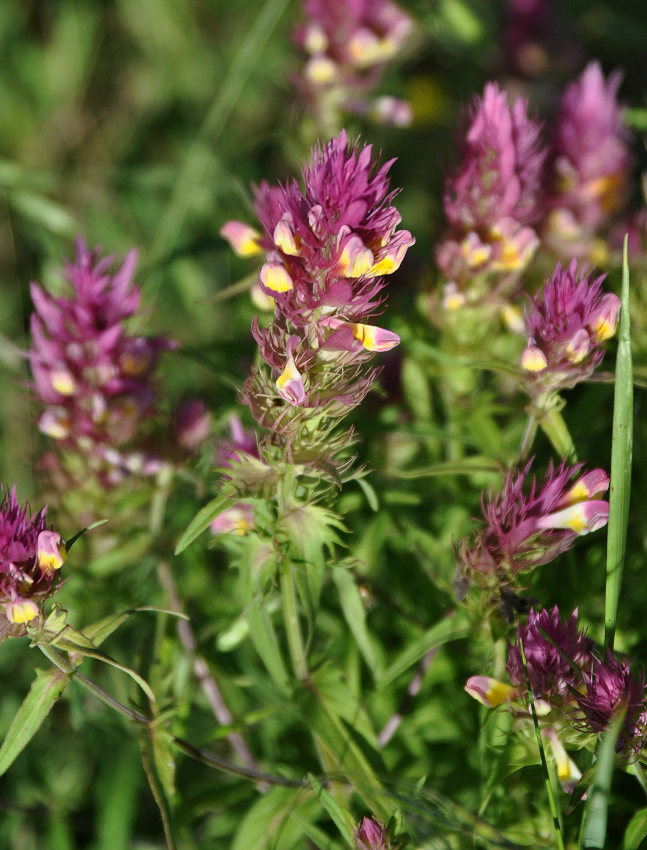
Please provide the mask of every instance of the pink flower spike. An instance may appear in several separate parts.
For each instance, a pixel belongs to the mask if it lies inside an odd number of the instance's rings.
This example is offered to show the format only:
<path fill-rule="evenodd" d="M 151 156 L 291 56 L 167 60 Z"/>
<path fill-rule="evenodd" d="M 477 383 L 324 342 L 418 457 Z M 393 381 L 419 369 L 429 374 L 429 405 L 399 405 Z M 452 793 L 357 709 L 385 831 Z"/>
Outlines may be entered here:
<path fill-rule="evenodd" d="M 482 676 L 472 676 L 467 682 L 464 688 L 467 693 L 487 707 L 496 707 L 508 701 L 514 697 L 517 690 L 513 687 L 490 677 Z"/>
<path fill-rule="evenodd" d="M 46 530 L 39 533 L 37 540 L 37 553 L 38 563 L 41 569 L 45 571 L 56 570 L 62 566 L 66 559 L 67 555 L 65 545 L 60 535 L 52 531 Z"/>
<path fill-rule="evenodd" d="M 549 530 L 556 529 L 565 529 L 570 530 L 581 536 L 596 530 L 606 525 L 608 521 L 609 507 L 607 501 L 597 500 L 577 503 L 561 510 L 538 519 L 536 528 Z"/>
<path fill-rule="evenodd" d="M 305 391 L 302 377 L 295 364 L 293 356 L 289 356 L 285 369 L 276 381 L 277 388 L 281 396 L 287 401 L 294 406 L 300 406 L 305 400 Z"/>
<path fill-rule="evenodd" d="M 350 323 L 349 327 L 354 338 L 358 340 L 367 351 L 384 352 L 390 350 L 399 344 L 400 338 L 398 334 L 382 328 L 365 324 L 357 323 Z"/>
<path fill-rule="evenodd" d="M 228 241 L 233 251 L 240 257 L 250 257 L 262 253 L 262 249 L 257 242 L 260 237 L 260 233 L 250 226 L 242 222 L 234 220 L 230 220 L 224 224 L 220 230 L 220 235 Z"/>

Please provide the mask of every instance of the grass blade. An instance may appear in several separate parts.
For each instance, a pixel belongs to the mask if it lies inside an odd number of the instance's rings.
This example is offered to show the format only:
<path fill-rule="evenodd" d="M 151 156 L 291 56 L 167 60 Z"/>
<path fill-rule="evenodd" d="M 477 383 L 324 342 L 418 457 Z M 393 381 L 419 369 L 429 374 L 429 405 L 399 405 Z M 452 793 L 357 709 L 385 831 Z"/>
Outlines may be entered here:
<path fill-rule="evenodd" d="M 624 562 L 629 509 L 632 457 L 633 427 L 633 390 L 630 330 L 629 273 L 627 257 L 627 237 L 625 237 L 622 280 L 621 307 L 615 384 L 610 484 L 605 603 L 605 645 L 613 649 Z"/>
<path fill-rule="evenodd" d="M 604 850 L 607 828 L 607 816 L 612 777 L 615 761 L 615 754 L 616 742 L 621 731 L 626 712 L 626 708 L 616 713 L 611 724 L 602 737 L 600 742 L 593 784 L 584 814 L 583 847 L 598 850 Z"/>

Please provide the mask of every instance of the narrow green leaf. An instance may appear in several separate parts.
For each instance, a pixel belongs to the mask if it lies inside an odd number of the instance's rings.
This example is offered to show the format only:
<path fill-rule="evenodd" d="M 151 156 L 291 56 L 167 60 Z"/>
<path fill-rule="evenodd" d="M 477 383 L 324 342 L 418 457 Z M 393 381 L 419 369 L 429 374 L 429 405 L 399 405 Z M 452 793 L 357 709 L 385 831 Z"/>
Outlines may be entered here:
<path fill-rule="evenodd" d="M 188 619 L 187 615 L 180 612 L 159 608 L 152 606 L 147 606 L 118 612 L 108 616 L 87 626 L 83 627 L 82 634 L 92 642 L 94 646 L 98 646 L 108 637 L 124 622 L 135 613 L 146 612 L 153 612 L 178 617 L 182 619 Z"/>
<path fill-rule="evenodd" d="M 323 807 L 337 827 L 347 846 L 353 848 L 357 845 L 354 839 L 355 823 L 353 817 L 347 810 L 341 808 L 331 795 L 326 791 L 318 780 L 313 775 L 308 775 L 307 780 L 316 793 L 319 800 Z"/>
<path fill-rule="evenodd" d="M 161 815 L 168 850 L 178 850 L 177 840 L 175 835 L 174 818 L 171 803 L 165 792 L 164 785 L 158 772 L 152 736 L 154 730 L 149 728 L 140 734 L 140 749 L 144 768 L 152 793 Z"/>
<path fill-rule="evenodd" d="M 108 518 L 103 518 L 105 519 L 98 520 L 85 527 L 76 533 L 64 543 L 67 553 L 70 549 L 79 538 L 88 531 L 100 526 L 108 522 Z"/>
<path fill-rule="evenodd" d="M 133 845 L 133 831 L 138 803 L 138 790 L 141 783 L 141 769 L 137 752 L 128 737 L 121 749 L 111 752 L 111 758 L 103 763 L 101 772 L 95 785 L 96 791 L 95 795 L 97 812 L 96 841 L 95 850 L 131 850 Z"/>
<path fill-rule="evenodd" d="M 210 524 L 216 516 L 232 505 L 234 500 L 229 495 L 219 495 L 201 509 L 194 518 L 180 538 L 175 549 L 175 554 L 178 555 L 192 543 Z"/>
<path fill-rule="evenodd" d="M 452 616 L 442 619 L 418 638 L 409 644 L 395 659 L 380 678 L 377 684 L 382 688 L 388 685 L 415 664 L 430 650 L 451 641 L 466 637 L 470 632 L 469 624 L 461 614 L 455 612 Z"/>
<path fill-rule="evenodd" d="M 288 680 L 288 675 L 284 664 L 278 639 L 271 620 L 269 611 L 261 591 L 256 586 L 252 572 L 252 564 L 243 562 L 239 566 L 240 576 L 239 591 L 250 636 L 256 650 L 275 684 L 281 688 L 286 687 Z M 267 556 L 275 557 L 268 547 Z"/>
<path fill-rule="evenodd" d="M 29 692 L 15 716 L 0 748 L 0 776 L 4 774 L 9 767 L 35 734 L 70 680 L 69 676 L 56 669 L 43 671 L 37 668 L 36 677 Z"/>
<path fill-rule="evenodd" d="M 605 598 L 605 645 L 613 649 L 619 600 L 622 583 L 629 510 L 632 458 L 633 428 L 633 386 L 630 332 L 630 288 L 627 255 L 627 237 L 625 237 L 622 280 L 621 305 L 615 386 L 609 500 L 609 518 L 607 534 L 606 589 Z"/>
<path fill-rule="evenodd" d="M 311 682 L 309 688 L 297 693 L 295 697 L 302 713 L 315 737 L 332 756 L 335 768 L 351 782 L 376 817 L 386 823 L 394 812 L 383 787 L 361 748 L 349 733 L 343 722 L 334 709 Z"/>
<path fill-rule="evenodd" d="M 616 713 L 611 724 L 603 735 L 599 744 L 592 788 L 588 797 L 584 815 L 584 822 L 583 847 L 598 850 L 603 850 L 606 838 L 608 807 L 616 753 L 615 747 L 624 722 L 626 711 L 626 707 Z"/>
<path fill-rule="evenodd" d="M 433 465 L 412 470 L 401 470 L 388 468 L 387 472 L 389 476 L 404 479 L 414 479 L 447 475 L 467 475 L 480 472 L 501 472 L 501 464 L 484 457 L 480 456 L 467 458 L 458 462 L 451 461 L 438 463 Z"/>
<path fill-rule="evenodd" d="M 241 822 L 229 850 L 263 850 L 275 846 L 274 840 L 282 823 L 287 817 L 296 795 L 293 789 L 273 787 L 270 791 L 258 799 L 248 810 Z"/>
<path fill-rule="evenodd" d="M 638 850 L 645 838 L 647 838 L 647 808 L 643 808 L 634 814 L 625 832 L 623 841 L 622 850 Z"/>
<path fill-rule="evenodd" d="M 373 642 L 367 628 L 366 621 L 366 612 L 354 578 L 350 571 L 342 567 L 332 569 L 332 576 L 338 591 L 343 614 L 356 642 L 359 649 L 375 679 L 379 679 L 382 671 L 381 666 L 375 651 Z"/>
<path fill-rule="evenodd" d="M 554 408 L 546 413 L 539 419 L 539 424 L 555 450 L 559 456 L 573 463 L 577 460 L 575 447 L 567 425 L 558 408 Z"/>
<path fill-rule="evenodd" d="M 379 501 L 375 490 L 369 482 L 364 477 L 358 477 L 357 482 L 362 490 L 372 511 L 377 513 L 379 509 Z"/>

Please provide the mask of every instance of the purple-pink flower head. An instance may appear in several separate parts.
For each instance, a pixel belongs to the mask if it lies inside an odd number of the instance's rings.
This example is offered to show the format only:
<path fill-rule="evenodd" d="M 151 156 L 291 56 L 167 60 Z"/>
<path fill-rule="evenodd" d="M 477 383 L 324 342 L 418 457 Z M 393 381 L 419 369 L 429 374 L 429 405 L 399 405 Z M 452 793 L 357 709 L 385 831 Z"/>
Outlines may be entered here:
<path fill-rule="evenodd" d="M 315 148 L 310 163 L 303 169 L 303 189 L 295 179 L 277 187 L 263 183 L 256 191 L 256 209 L 263 231 L 255 241 L 265 253 L 265 262 L 259 272 L 259 285 L 275 302 L 274 322 L 265 328 L 255 319 L 252 329 L 263 359 L 271 370 L 273 386 L 260 380 L 255 372 L 245 386 L 245 397 L 259 422 L 265 426 L 273 422 L 285 402 L 293 408 L 321 407 L 332 402 L 348 407 L 359 403 L 369 389 L 373 375 L 362 366 L 377 353 L 389 350 L 399 343 L 398 335 L 370 322 L 383 309 L 385 280 L 401 263 L 414 239 L 408 231 L 397 231 L 401 218 L 392 202 L 396 193 L 389 190 L 388 171 L 393 161 L 377 165 L 370 145 L 350 144 L 344 131 L 326 145 Z"/>
<path fill-rule="evenodd" d="M 604 356 L 603 343 L 615 333 L 620 309 L 620 299 L 612 293 L 603 293 L 602 285 L 605 275 L 595 277 L 579 270 L 574 259 L 565 270 L 558 264 L 552 277 L 545 284 L 541 293 L 531 300 L 526 310 L 525 322 L 528 342 L 521 359 L 528 391 L 534 397 L 571 387 L 590 376 Z"/>
<path fill-rule="evenodd" d="M 629 758 L 635 757 L 645 744 L 647 737 L 647 704 L 645 698 L 645 675 L 643 669 L 634 676 L 628 659 L 624 655 L 620 660 L 608 649 L 605 659 L 595 658 L 592 668 L 584 674 L 584 693 L 573 693 L 574 698 L 580 711 L 574 717 L 574 722 L 579 728 L 598 734 L 606 731 L 613 719 L 615 713 L 621 709 L 625 709 L 625 715 L 621 731 L 616 744 L 616 751 Z"/>
<path fill-rule="evenodd" d="M 504 585 L 521 572 L 549 562 L 572 546 L 576 538 L 604 526 L 608 520 L 608 503 L 601 498 L 610 483 L 604 470 L 598 469 L 582 474 L 582 464 L 568 466 L 563 462 L 556 468 L 550 463 L 543 481 L 539 484 L 534 477 L 527 485 L 532 460 L 522 470 L 508 470 L 503 480 L 501 492 L 481 498 L 485 527 L 477 533 L 474 540 L 467 538 L 463 541 L 460 554 L 464 574 L 479 584 L 492 587 Z"/>
<path fill-rule="evenodd" d="M 100 259 L 99 249 L 89 252 L 83 240 L 78 238 L 76 260 L 65 267 L 69 288 L 69 297 L 54 297 L 33 282 L 31 289 L 34 311 L 31 318 L 32 345 L 29 355 L 35 394 L 45 409 L 38 421 L 43 433 L 84 454 L 98 456 L 130 441 L 136 433 L 139 423 L 152 412 L 155 399 L 151 378 L 160 352 L 172 345 L 163 339 L 132 336 L 126 333 L 122 324 L 139 310 L 140 290 L 132 284 L 137 252 L 129 251 L 120 269 L 110 274 L 111 257 Z"/>
<path fill-rule="evenodd" d="M 415 242 L 408 231 L 396 231 L 402 217 L 391 203 L 396 193 L 389 193 L 388 173 L 393 161 L 376 167 L 371 146 L 351 145 L 343 132 L 324 146 L 314 149 L 310 163 L 303 170 L 303 191 L 294 179 L 283 186 L 271 187 L 264 182 L 256 191 L 256 210 L 264 231 L 264 237 L 260 242 L 266 253 L 266 260 L 259 277 L 262 289 L 275 299 L 277 310 L 299 328 L 311 324 L 314 310 L 347 322 L 359 322 L 380 312 L 380 293 L 384 286 L 383 276 L 393 273 L 400 265 L 408 248 Z M 322 330 L 324 336 L 330 331 Z"/>
<path fill-rule="evenodd" d="M 494 83 L 487 83 L 482 98 L 477 98 L 471 110 L 464 115 L 464 123 L 469 124 L 460 139 L 460 163 L 455 173 L 447 178 L 445 186 L 444 207 L 450 230 L 437 252 L 437 261 L 448 279 L 461 280 L 485 270 L 501 272 L 523 270 L 537 246 L 537 238 L 531 226 L 541 218 L 540 193 L 545 155 L 540 139 L 541 125 L 528 117 L 526 100 L 517 99 L 510 105 L 507 95 Z"/>
<path fill-rule="evenodd" d="M 358 850 L 387 850 L 390 846 L 385 828 L 381 823 L 373 818 L 365 816 L 358 825 L 355 834 L 355 845 Z"/>
<path fill-rule="evenodd" d="M 364 113 L 371 107 L 364 96 L 374 88 L 378 82 L 384 65 L 400 53 L 413 28 L 413 21 L 403 10 L 389 0 L 305 0 L 304 9 L 306 20 L 295 32 L 295 41 L 308 57 L 302 75 L 297 84 L 317 112 L 318 101 L 326 97 L 329 110 L 331 102 L 345 110 Z M 389 124 L 395 116 L 387 113 L 386 118 Z"/>
<path fill-rule="evenodd" d="M 257 459 L 261 459 L 260 458 L 257 440 L 255 433 L 244 428 L 244 427 L 237 416 L 232 415 L 229 420 L 230 430 L 230 439 L 222 440 L 217 447 L 217 453 L 220 464 L 225 467 L 230 467 L 239 461 L 241 454 L 245 454 Z"/>
<path fill-rule="evenodd" d="M 526 676 L 521 653 L 522 645 L 525 654 L 529 679 L 534 697 L 543 701 L 552 707 L 562 708 L 572 700 L 572 691 L 581 689 L 584 673 L 590 669 L 593 659 L 594 641 L 578 630 L 578 614 L 576 609 L 567 622 L 560 618 L 559 610 L 556 605 L 551 612 L 545 609 L 538 612 L 530 611 L 525 627 L 519 624 L 515 642 L 509 649 L 506 670 L 510 680 L 523 693 L 526 688 Z"/>
<path fill-rule="evenodd" d="M 17 504 L 15 487 L 8 491 L 0 484 L 0 610 L 12 626 L 12 634 L 25 634 L 24 625 L 40 615 L 42 601 L 55 592 L 59 581 L 58 571 L 66 559 L 66 550 L 61 536 L 46 525 L 47 507 L 32 516 L 27 508 Z M 0 635 L 7 630 L 0 626 Z"/>
<path fill-rule="evenodd" d="M 551 159 L 551 188 L 549 229 L 558 241 L 560 236 L 559 229 L 580 230 L 589 235 L 595 234 L 622 206 L 626 195 L 632 160 L 629 150 L 629 134 L 622 121 L 622 111 L 617 100 L 617 93 L 622 77 L 617 71 L 606 80 L 599 64 L 593 61 L 585 69 L 579 78 L 565 90 L 556 120 Z"/>

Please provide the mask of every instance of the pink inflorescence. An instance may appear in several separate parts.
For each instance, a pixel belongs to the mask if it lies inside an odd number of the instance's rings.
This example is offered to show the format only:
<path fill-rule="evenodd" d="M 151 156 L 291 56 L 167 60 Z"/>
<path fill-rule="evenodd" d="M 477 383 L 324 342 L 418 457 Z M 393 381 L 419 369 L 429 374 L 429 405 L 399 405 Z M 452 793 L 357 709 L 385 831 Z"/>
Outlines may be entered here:
<path fill-rule="evenodd" d="M 531 460 L 521 471 L 509 470 L 504 477 L 501 492 L 482 499 L 482 505 L 485 527 L 477 533 L 475 539 L 465 538 L 460 551 L 461 570 L 464 577 L 484 586 L 503 586 L 521 572 L 549 562 L 571 547 L 576 538 L 604 526 L 608 520 L 608 503 L 600 498 L 608 489 L 609 478 L 601 468 L 581 475 L 582 465 L 568 466 L 563 462 L 556 468 L 551 463 L 541 485 L 533 478 L 529 486 L 525 486 L 532 463 Z"/>
<path fill-rule="evenodd" d="M 31 292 L 35 310 L 31 318 L 32 345 L 29 355 L 35 394 L 45 409 L 38 421 L 40 430 L 60 443 L 61 447 L 83 453 L 97 468 L 126 469 L 136 466 L 145 473 L 147 462 L 141 455 L 125 456 L 118 449 L 133 439 L 141 422 L 154 411 L 155 395 L 151 379 L 160 352 L 173 344 L 158 337 L 131 336 L 125 331 L 124 322 L 138 311 L 141 293 L 132 283 L 136 260 L 136 250 L 129 251 L 120 269 L 110 274 L 111 257 L 100 259 L 99 249 L 90 252 L 80 237 L 77 241 L 77 257 L 65 269 L 70 291 L 69 297 L 54 297 L 33 282 Z M 150 460 L 151 472 L 158 465 Z"/>
<path fill-rule="evenodd" d="M 505 273 L 523 271 L 539 243 L 533 227 L 541 216 L 540 196 L 543 170 L 546 153 L 541 144 L 541 125 L 528 117 L 526 100 L 517 99 L 510 105 L 507 95 L 492 81 L 486 85 L 483 94 L 463 117 L 468 126 L 459 139 L 460 163 L 453 175 L 448 176 L 445 186 L 444 207 L 449 229 L 437 250 L 437 262 L 447 279 L 460 286 L 481 272 Z"/>
<path fill-rule="evenodd" d="M 606 81 L 599 63 L 591 62 L 579 78 L 565 90 L 557 116 L 551 154 L 549 209 L 546 236 L 556 249 L 573 256 L 589 255 L 591 239 L 621 208 L 626 197 L 632 161 L 629 149 L 629 133 L 622 121 L 622 110 L 617 101 L 617 92 L 622 78 L 616 71 Z"/>
<path fill-rule="evenodd" d="M 525 374 L 527 391 L 535 398 L 551 392 L 571 387 L 590 376 L 604 356 L 603 343 L 615 333 L 620 309 L 620 299 L 613 293 L 602 293 L 602 283 L 606 275 L 583 274 L 574 259 L 565 270 L 558 264 L 552 277 L 545 284 L 542 292 L 531 300 L 526 312 L 525 322 L 528 342 L 522 356 L 521 364 Z"/>
<path fill-rule="evenodd" d="M 42 601 L 55 592 L 59 581 L 59 570 L 66 558 L 65 546 L 60 535 L 46 525 L 47 507 L 32 516 L 27 507 L 23 507 L 17 503 L 15 487 L 8 491 L 0 484 L 0 606 L 7 620 L 13 625 L 12 634 L 24 634 L 24 625 L 40 615 Z M 6 630 L 0 626 L 0 634 L 4 634 Z"/>
<path fill-rule="evenodd" d="M 624 656 L 619 660 L 611 650 L 607 650 L 606 657 L 602 659 L 596 657 L 590 670 L 584 673 L 584 692 L 573 694 L 580 713 L 574 715 L 574 722 L 579 727 L 596 734 L 602 733 L 608 729 L 616 713 L 624 708 L 625 716 L 616 745 L 616 751 L 628 758 L 635 758 L 647 741 L 647 704 L 645 692 L 645 674 L 641 669 L 636 676 L 632 672 L 629 660 Z"/>
<path fill-rule="evenodd" d="M 526 626 L 518 625 L 516 640 L 509 648 L 506 670 L 511 683 L 522 693 L 526 690 L 526 675 L 521 652 L 522 647 L 525 654 L 530 685 L 535 699 L 540 699 L 551 707 L 562 708 L 573 700 L 572 691 L 582 689 L 584 674 L 589 671 L 593 662 L 594 641 L 578 628 L 578 611 L 574 611 L 569 620 L 563 621 L 560 617 L 559 610 L 556 605 L 552 610 L 530 611 Z"/>
<path fill-rule="evenodd" d="M 376 373 L 363 367 L 375 354 L 396 347 L 400 338 L 393 332 L 367 323 L 383 310 L 385 276 L 397 270 L 414 239 L 408 231 L 397 231 L 401 218 L 392 202 L 396 192 L 389 191 L 388 173 L 392 161 L 376 167 L 371 145 L 350 144 L 344 132 L 324 146 L 315 148 L 310 162 L 303 170 L 303 189 L 295 179 L 277 187 L 263 183 L 256 191 L 256 208 L 263 232 L 254 239 L 266 257 L 258 278 L 263 292 L 275 300 L 274 320 L 269 327 L 262 327 L 256 319 L 251 329 L 273 377 L 270 383 L 256 370 L 245 384 L 244 397 L 262 427 L 272 427 L 278 418 L 284 418 L 284 408 L 326 408 L 327 413 L 338 416 L 364 399 Z M 222 231 L 236 249 L 231 221 Z"/>
<path fill-rule="evenodd" d="M 411 118 L 409 106 L 404 102 L 394 98 L 381 98 L 373 104 L 364 97 L 377 85 L 385 64 L 401 52 L 413 29 L 413 21 L 403 10 L 389 0 L 306 0 L 303 5 L 306 21 L 295 31 L 295 40 L 308 57 L 299 83 L 306 97 L 315 106 L 323 97 L 333 101 L 345 110 L 370 114 L 380 122 L 398 125 L 408 124 Z"/>

